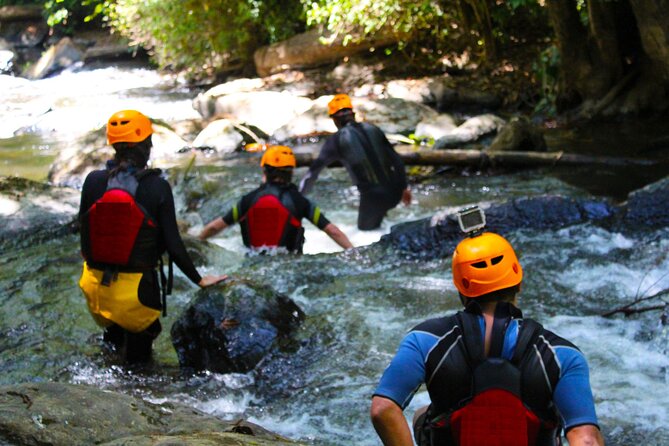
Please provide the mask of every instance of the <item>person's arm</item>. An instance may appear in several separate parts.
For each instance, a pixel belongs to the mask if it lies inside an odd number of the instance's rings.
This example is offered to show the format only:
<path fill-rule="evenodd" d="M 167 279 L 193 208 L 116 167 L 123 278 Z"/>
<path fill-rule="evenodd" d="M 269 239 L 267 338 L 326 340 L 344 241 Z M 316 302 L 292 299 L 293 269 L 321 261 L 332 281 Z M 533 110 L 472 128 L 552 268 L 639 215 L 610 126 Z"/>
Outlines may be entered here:
<path fill-rule="evenodd" d="M 583 354 L 576 348 L 572 346 L 554 346 L 557 358 L 561 366 L 561 374 L 553 394 L 555 404 L 563 420 L 567 438 L 571 446 L 604 446 L 604 441 L 598 427 L 598 422 L 595 410 L 594 399 L 590 385 L 588 364 Z"/>
<path fill-rule="evenodd" d="M 385 446 L 413 446 L 412 433 L 403 414 L 402 409 L 392 400 L 379 396 L 373 396 L 370 414 L 373 425 L 377 433 Z"/>
<path fill-rule="evenodd" d="M 322 148 L 317 159 L 313 161 L 307 173 L 300 183 L 299 187 L 299 191 L 304 194 L 308 194 L 311 190 L 319 175 L 323 169 L 337 160 L 339 156 L 336 144 L 336 133 L 327 139 Z"/>
<path fill-rule="evenodd" d="M 210 275 L 203 277 L 199 274 L 192 261 L 186 249 L 178 229 L 176 221 L 176 215 L 171 187 L 165 180 L 162 190 L 162 197 L 157 218 L 158 224 L 161 229 L 166 248 L 171 258 L 180 270 L 194 283 L 201 287 L 207 287 L 226 279 L 227 275 Z"/>
<path fill-rule="evenodd" d="M 219 233 L 228 227 L 228 225 L 221 216 L 207 224 L 203 229 L 197 237 L 201 240 L 205 240 Z"/>
<path fill-rule="evenodd" d="M 604 446 L 604 440 L 597 426 L 593 425 L 580 425 L 582 426 L 577 426 L 569 430 L 566 434 L 567 439 L 569 442 L 569 446 Z"/>
<path fill-rule="evenodd" d="M 337 226 L 332 223 L 330 223 L 324 227 L 323 230 L 327 235 L 341 247 L 344 249 L 349 249 L 354 247 L 348 238 Z"/>

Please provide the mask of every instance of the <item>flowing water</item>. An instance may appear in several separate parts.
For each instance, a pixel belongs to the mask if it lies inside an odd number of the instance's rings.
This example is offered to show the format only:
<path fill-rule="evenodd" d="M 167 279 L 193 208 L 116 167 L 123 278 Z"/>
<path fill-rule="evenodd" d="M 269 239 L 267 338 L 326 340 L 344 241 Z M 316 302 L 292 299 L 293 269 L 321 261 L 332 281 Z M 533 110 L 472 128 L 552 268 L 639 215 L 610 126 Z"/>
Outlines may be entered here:
<path fill-rule="evenodd" d="M 206 374 L 182 377 L 169 337 L 169 327 L 198 291 L 178 271 L 167 317 L 163 318 L 164 331 L 155 343 L 155 364 L 150 371 L 130 370 L 112 363 L 101 353 L 99 330 L 90 318 L 76 283 L 81 269 L 76 234 L 3 252 L 0 261 L 0 384 L 50 380 L 83 383 L 140 396 L 155 402 L 178 401 L 227 419 L 242 416 L 284 435 L 318 445 L 380 445 L 367 418 L 371 394 L 406 330 L 425 319 L 457 311 L 459 307 L 448 258 L 425 261 L 411 260 L 380 246 L 345 253 L 307 222 L 304 257 L 245 257 L 238 228 L 232 228 L 201 247 L 205 255 L 197 264 L 201 272 L 222 272 L 263 282 L 292 297 L 307 315 L 306 328 L 314 331 L 308 357 L 297 355 L 294 363 L 263 364 L 287 370 L 283 379 L 253 374 Z M 589 360 L 592 384 L 602 427 L 610 445 L 669 445 L 669 334 L 655 311 L 628 318 L 602 318 L 600 314 L 630 301 L 636 296 L 647 296 L 669 287 L 669 229 L 618 233 L 587 223 L 560 230 L 543 232 L 522 228 L 507 235 L 518 252 L 526 274 L 520 303 L 526 315 L 540 320 L 546 327 L 576 342 Z M 124 67 L 70 72 L 44 81 L 13 86 L 3 106 L 14 117 L 52 108 L 38 124 L 21 136 L 0 139 L 1 174 L 17 174 L 36 179 L 45 179 L 46 168 L 59 147 L 78 136 L 77 123 L 94 129 L 115 109 L 136 107 L 169 121 L 193 117 L 189 101 L 192 96 L 173 80 L 141 68 Z M 375 242 L 395 224 L 474 203 L 551 193 L 577 197 L 588 196 L 585 186 L 569 180 L 573 172 L 545 169 L 484 175 L 445 174 L 429 176 L 413 186 L 414 204 L 391 211 L 381 230 L 362 233 L 355 228 L 357 195 L 342 169 L 330 169 L 321 176 L 311 198 L 321 206 L 326 216 L 342 228 L 358 247 Z M 182 172 L 170 172 L 181 217 L 192 225 L 189 233 L 196 234 L 201 224 L 224 212 L 234 199 L 256 187 L 260 173 L 255 165 L 201 166 L 189 172 L 190 181 L 184 181 Z M 185 196 L 194 189 L 208 191 L 196 212 L 185 212 Z M 406 412 L 407 418 L 428 399 L 421 389 Z M 587 190 L 602 189 L 594 178 Z M 299 179 L 306 170 L 298 169 L 296 175 Z"/>

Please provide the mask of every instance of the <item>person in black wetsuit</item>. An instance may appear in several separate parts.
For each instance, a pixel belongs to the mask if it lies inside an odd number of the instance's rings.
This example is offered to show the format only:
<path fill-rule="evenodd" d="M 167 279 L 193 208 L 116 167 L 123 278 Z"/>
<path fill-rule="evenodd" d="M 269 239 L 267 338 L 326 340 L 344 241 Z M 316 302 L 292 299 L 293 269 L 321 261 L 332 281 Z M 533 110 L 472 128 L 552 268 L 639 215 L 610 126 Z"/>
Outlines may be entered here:
<path fill-rule="evenodd" d="M 291 182 L 293 169 L 297 164 L 292 150 L 285 146 L 271 146 L 264 154 L 261 160 L 264 175 L 262 185 L 242 198 L 227 214 L 212 221 L 205 226 L 199 236 L 203 241 L 235 223 L 240 223 L 244 245 L 252 249 L 262 251 L 268 248 L 283 248 L 290 252 L 301 253 L 304 240 L 301 220 L 305 218 L 322 230 L 342 248 L 347 249 L 354 247 L 344 233 L 321 213 L 320 209 L 299 193 L 295 185 Z"/>
<path fill-rule="evenodd" d="M 115 158 L 107 162 L 106 169 L 93 171 L 86 177 L 82 190 L 79 212 L 82 254 L 85 260 L 83 273 L 79 284 L 87 300 L 89 309 L 96 322 L 105 328 L 103 338 L 130 363 L 147 362 L 151 359 L 153 341 L 162 330 L 159 318 L 169 286 L 166 280 L 160 280 L 157 268 L 165 251 L 190 280 L 201 287 L 209 286 L 225 279 L 224 275 L 200 276 L 185 248 L 177 227 L 172 191 L 168 182 L 160 176 L 160 170 L 146 168 L 151 148 L 152 125 L 149 118 L 135 110 L 123 110 L 112 115 L 107 124 L 107 139 L 115 150 Z"/>
<path fill-rule="evenodd" d="M 344 94 L 337 94 L 328 104 L 330 116 L 339 130 L 326 140 L 317 159 L 312 163 L 308 172 L 301 182 L 299 189 L 302 193 L 309 193 L 322 169 L 337 161 L 343 164 L 360 194 L 360 200 L 358 218 L 358 228 L 362 230 L 373 230 L 380 226 L 388 210 L 397 206 L 401 200 L 406 205 L 411 204 L 411 193 L 408 187 L 404 164 L 380 128 L 370 123 L 356 122 L 350 98 Z"/>

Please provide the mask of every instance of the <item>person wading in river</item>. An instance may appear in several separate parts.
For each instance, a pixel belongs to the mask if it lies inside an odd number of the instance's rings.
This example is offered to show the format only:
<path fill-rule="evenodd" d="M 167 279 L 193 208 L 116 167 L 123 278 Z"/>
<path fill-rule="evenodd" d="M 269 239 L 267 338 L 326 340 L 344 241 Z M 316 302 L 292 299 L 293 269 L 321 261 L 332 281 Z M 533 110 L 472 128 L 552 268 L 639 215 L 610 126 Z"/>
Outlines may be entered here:
<path fill-rule="evenodd" d="M 87 300 L 89 309 L 95 321 L 104 328 L 103 341 L 110 343 L 129 363 L 146 362 L 151 359 L 153 341 L 161 331 L 160 312 L 165 310 L 165 297 L 171 287 L 171 260 L 175 263 L 193 283 L 205 288 L 222 280 L 227 276 L 200 276 L 189 257 L 177 228 L 173 196 L 169 183 L 160 176 L 160 169 L 146 169 L 151 149 L 152 124 L 148 117 L 135 110 L 123 110 L 112 115 L 107 124 L 107 139 L 115 150 L 114 159 L 107 162 L 106 169 L 93 171 L 86 178 L 83 186 L 79 211 L 79 220 L 81 227 L 81 249 L 85 262 L 79 284 Z M 165 250 L 170 254 L 170 278 L 166 279 L 160 267 L 161 282 L 157 270 Z"/>
<path fill-rule="evenodd" d="M 373 230 L 380 226 L 388 211 L 396 206 L 401 201 L 406 205 L 411 204 L 411 193 L 407 185 L 404 163 L 394 149 L 381 129 L 370 123 L 357 123 L 350 98 L 344 94 L 336 94 L 328 106 L 330 116 L 333 120 L 338 130 L 335 134 L 328 138 L 323 146 L 317 159 L 312 163 L 308 172 L 301 182 L 299 190 L 303 193 L 309 193 L 322 170 L 337 160 L 343 164 L 360 194 L 360 201 L 358 215 L 358 228 L 362 230 Z"/>
<path fill-rule="evenodd" d="M 371 417 L 374 427 L 385 445 L 413 446 L 410 429 L 403 415 L 404 410 L 421 384 L 426 385 L 432 404 L 417 411 L 413 423 L 415 440 L 419 446 L 454 445 L 479 446 L 493 444 L 497 446 L 557 445 L 561 427 L 565 430 L 570 446 L 605 445 L 598 426 L 590 383 L 587 363 L 583 355 L 573 344 L 545 329 L 537 322 L 523 317 L 515 302 L 522 278 L 522 270 L 513 248 L 503 237 L 493 233 L 484 233 L 464 239 L 455 250 L 452 262 L 453 279 L 465 309 L 454 315 L 428 320 L 416 326 L 404 338 L 397 353 L 384 373 L 372 398 Z"/>
<path fill-rule="evenodd" d="M 322 230 L 342 248 L 348 249 L 353 247 L 347 236 L 321 213 L 320 209 L 299 193 L 295 185 L 291 182 L 293 170 L 296 165 L 296 160 L 291 148 L 284 146 L 270 146 L 263 155 L 260 164 L 263 169 L 263 185 L 243 197 L 227 214 L 212 221 L 205 226 L 199 236 L 203 241 L 235 223 L 240 223 L 244 245 L 254 250 L 263 251 L 269 248 L 273 249 L 282 248 L 290 252 L 301 253 L 304 240 L 301 220 L 305 218 Z"/>

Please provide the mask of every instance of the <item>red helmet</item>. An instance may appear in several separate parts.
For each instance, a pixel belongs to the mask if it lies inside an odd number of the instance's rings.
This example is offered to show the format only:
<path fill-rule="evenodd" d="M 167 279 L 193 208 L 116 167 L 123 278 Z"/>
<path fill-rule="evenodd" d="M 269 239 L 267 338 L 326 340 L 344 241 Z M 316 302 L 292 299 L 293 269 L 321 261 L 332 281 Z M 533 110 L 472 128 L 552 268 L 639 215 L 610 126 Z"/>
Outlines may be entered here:
<path fill-rule="evenodd" d="M 494 233 L 484 233 L 478 236 L 467 238 L 458 244 L 453 254 L 452 265 L 453 280 L 456 287 L 462 295 L 471 298 L 475 298 L 491 292 L 517 285 L 522 281 L 522 268 L 512 247 L 506 239 Z"/>
<path fill-rule="evenodd" d="M 120 142 L 136 143 L 144 140 L 153 133 L 152 125 L 150 119 L 138 111 L 134 110 L 124 110 L 114 113 L 109 119 L 107 125 L 107 138 L 110 145 Z"/>

